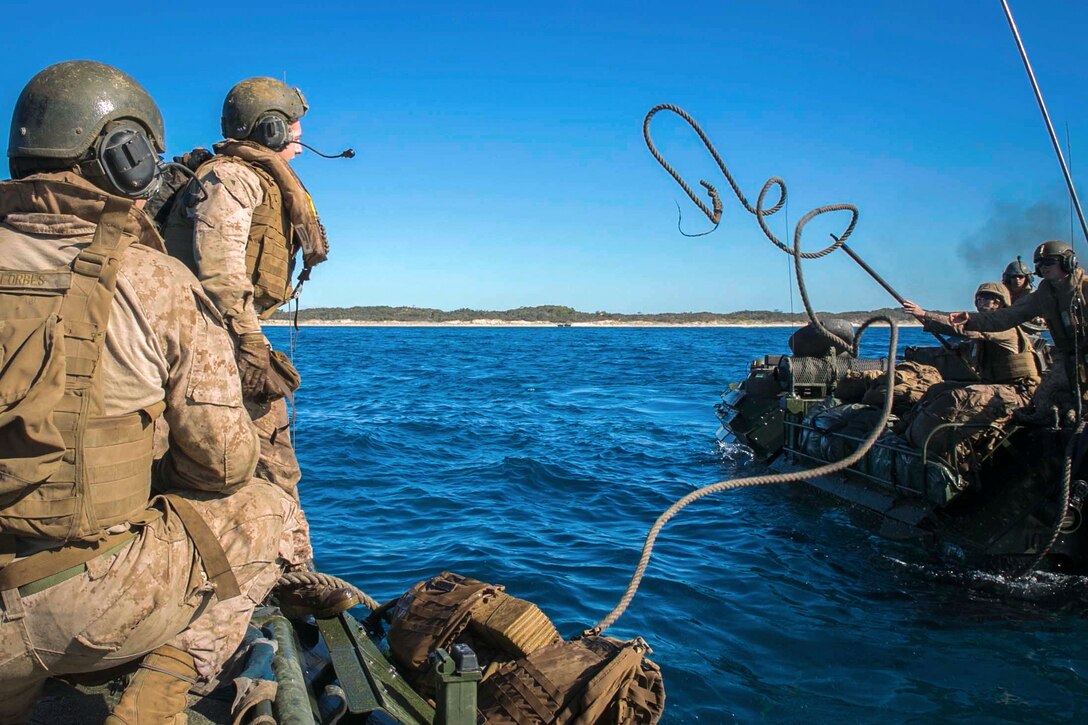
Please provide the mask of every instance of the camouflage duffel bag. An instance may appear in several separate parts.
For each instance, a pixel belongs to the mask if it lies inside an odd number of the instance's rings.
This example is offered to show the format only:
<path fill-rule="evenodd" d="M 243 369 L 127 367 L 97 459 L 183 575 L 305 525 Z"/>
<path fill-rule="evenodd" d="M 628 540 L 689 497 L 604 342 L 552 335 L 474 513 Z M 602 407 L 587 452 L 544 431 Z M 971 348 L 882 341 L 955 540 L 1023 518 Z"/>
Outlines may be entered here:
<path fill-rule="evenodd" d="M 878 384 L 885 375 L 884 371 L 874 370 L 864 370 L 860 371 L 848 370 L 836 383 L 835 396 L 845 403 L 861 403 L 866 393 L 874 386 Z"/>
<path fill-rule="evenodd" d="M 919 402 L 929 388 L 943 381 L 940 372 L 933 366 L 908 361 L 896 365 L 893 398 L 892 413 L 901 417 L 909 411 L 912 406 Z M 885 379 L 882 375 L 863 396 L 862 403 L 878 408 L 884 405 L 887 393 Z"/>
<path fill-rule="evenodd" d="M 904 420 L 904 437 L 909 445 L 918 448 L 925 447 L 929 458 L 939 456 L 951 462 L 954 456 L 959 459 L 961 471 L 969 469 L 974 458 L 984 456 L 1000 439 L 1002 427 L 1011 419 L 1013 411 L 1027 403 L 1026 398 L 1013 385 L 981 384 L 967 385 L 946 383 L 932 388 Z"/>

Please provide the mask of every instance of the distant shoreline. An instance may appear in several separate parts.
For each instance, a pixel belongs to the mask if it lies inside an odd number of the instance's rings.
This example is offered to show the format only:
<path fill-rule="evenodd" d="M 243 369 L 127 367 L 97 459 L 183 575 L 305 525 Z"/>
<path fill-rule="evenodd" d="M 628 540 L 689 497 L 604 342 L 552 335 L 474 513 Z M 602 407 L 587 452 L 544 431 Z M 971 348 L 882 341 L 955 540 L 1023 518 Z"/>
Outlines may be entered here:
<path fill-rule="evenodd" d="M 299 327 L 404 327 L 505 328 L 547 328 L 562 327 L 583 328 L 799 328 L 803 323 L 789 322 L 712 322 L 680 323 L 615 321 L 573 322 L 568 325 L 551 322 L 494 320 L 452 321 L 421 321 L 417 322 L 401 321 L 362 321 L 344 319 L 340 320 L 302 320 L 298 322 Z M 288 327 L 294 324 L 291 320 L 266 320 L 261 324 L 271 327 Z M 900 322 L 899 327 L 922 327 L 918 322 Z M 855 325 L 862 321 L 855 321 Z"/>
<path fill-rule="evenodd" d="M 567 306 L 545 305 L 501 310 L 462 308 L 451 310 L 405 306 L 314 307 L 295 311 L 279 310 L 264 324 L 279 325 L 303 324 L 321 326 L 418 327 L 539 327 L 638 328 L 642 327 L 723 328 L 799 328 L 809 321 L 804 313 L 758 310 L 742 310 L 728 313 L 698 312 L 620 313 L 603 311 L 583 312 Z M 883 308 L 878 310 L 856 310 L 837 312 L 817 311 L 821 320 L 847 321 L 856 326 L 878 314 L 908 325 L 918 323 L 899 308 Z"/>

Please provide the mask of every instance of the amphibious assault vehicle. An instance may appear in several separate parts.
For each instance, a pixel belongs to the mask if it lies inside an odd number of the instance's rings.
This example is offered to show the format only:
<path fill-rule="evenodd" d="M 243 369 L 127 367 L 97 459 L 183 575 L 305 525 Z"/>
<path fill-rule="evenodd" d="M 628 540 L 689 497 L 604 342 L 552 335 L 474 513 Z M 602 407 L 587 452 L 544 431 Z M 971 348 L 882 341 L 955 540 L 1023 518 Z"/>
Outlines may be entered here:
<path fill-rule="evenodd" d="M 957 415 L 954 423 L 930 419 L 921 434 L 906 435 L 903 420 L 920 421 L 926 414 L 897 401 L 887 428 L 860 461 L 839 473 L 806 477 L 805 482 L 863 511 L 882 535 L 896 539 L 918 539 L 973 566 L 1020 573 L 1039 568 L 1078 574 L 1088 573 L 1088 528 L 1083 525 L 1088 473 L 1080 443 L 1071 427 L 1017 425 L 1011 416 Z M 873 379 L 887 368 L 889 360 L 856 358 L 830 348 L 817 350 L 795 347 L 791 338 L 791 355 L 768 355 L 752 362 L 746 379 L 725 391 L 715 409 L 721 424 L 717 436 L 724 446 L 740 444 L 751 450 L 755 460 L 778 472 L 797 472 L 838 461 L 856 451 L 882 417 L 871 395 L 862 402 L 846 403 L 838 396 L 857 397 L 845 390 L 861 379 Z M 904 360 L 934 362 L 943 356 L 940 348 L 907 348 Z M 953 364 L 941 365 L 945 380 L 957 378 Z M 944 386 L 968 389 L 970 377 Z M 1071 475 L 1066 477 L 1064 467 L 1068 461 Z"/>

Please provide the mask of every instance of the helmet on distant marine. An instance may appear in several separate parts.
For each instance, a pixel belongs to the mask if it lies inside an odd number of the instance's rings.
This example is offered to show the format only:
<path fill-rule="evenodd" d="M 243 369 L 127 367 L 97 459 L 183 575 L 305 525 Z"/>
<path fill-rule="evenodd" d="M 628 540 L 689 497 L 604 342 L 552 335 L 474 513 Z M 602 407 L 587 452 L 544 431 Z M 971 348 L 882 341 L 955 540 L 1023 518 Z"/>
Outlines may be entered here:
<path fill-rule="evenodd" d="M 1040 274 L 1039 264 L 1043 259 L 1052 258 L 1059 260 L 1063 273 L 1072 273 L 1078 266 L 1077 258 L 1070 244 L 1056 240 L 1052 240 L 1040 244 L 1036 249 L 1033 256 L 1033 260 L 1036 266 L 1036 274 Z"/>
<path fill-rule="evenodd" d="M 1007 284 L 1012 277 L 1025 277 L 1029 288 L 1032 286 L 1033 278 L 1033 272 L 1022 260 L 1019 256 L 1008 264 L 1003 273 L 1002 277 L 1002 281 Z"/>
<path fill-rule="evenodd" d="M 12 177 L 19 178 L 35 173 L 77 168 L 84 177 L 109 193 L 138 198 L 150 196 L 157 189 L 160 179 L 160 154 L 165 150 L 163 121 L 159 109 L 147 91 L 130 76 L 114 67 L 93 61 L 67 61 L 47 67 L 29 81 L 16 101 L 9 134 L 8 156 Z"/>
<path fill-rule="evenodd" d="M 996 282 L 985 282 L 980 284 L 975 293 L 975 297 L 984 296 L 989 296 L 994 298 L 1001 302 L 1002 306 L 1007 307 L 1011 305 L 1011 297 L 1007 287 L 1004 284 Z"/>
<path fill-rule="evenodd" d="M 229 139 L 250 140 L 276 151 L 283 150 L 292 140 L 288 127 L 303 116 L 309 109 L 302 92 L 270 77 L 256 77 L 241 81 L 232 88 L 224 100 L 221 122 L 224 137 Z"/>

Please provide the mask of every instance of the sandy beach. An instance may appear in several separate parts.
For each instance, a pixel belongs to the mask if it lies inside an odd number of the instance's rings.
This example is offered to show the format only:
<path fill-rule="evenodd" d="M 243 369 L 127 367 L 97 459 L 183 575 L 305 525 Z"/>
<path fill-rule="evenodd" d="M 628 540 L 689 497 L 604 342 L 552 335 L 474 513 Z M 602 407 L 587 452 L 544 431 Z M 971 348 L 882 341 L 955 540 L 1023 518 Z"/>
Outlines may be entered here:
<path fill-rule="evenodd" d="M 299 327 L 431 327 L 454 327 L 475 328 L 508 327 L 519 328 L 540 327 L 544 328 L 566 326 L 548 322 L 483 319 L 468 321 L 433 322 L 427 321 L 414 322 L 394 321 L 359 321 L 347 319 L 340 320 L 298 321 Z M 569 327 L 596 328 L 653 328 L 666 327 L 689 328 L 800 328 L 802 323 L 713 323 L 676 323 L 608 321 L 570 323 Z M 261 323 L 267 326 L 291 326 L 294 322 L 287 320 L 266 320 Z M 899 327 L 920 327 L 916 322 L 900 322 Z M 852 322 L 856 325 L 860 324 L 861 320 Z"/>

